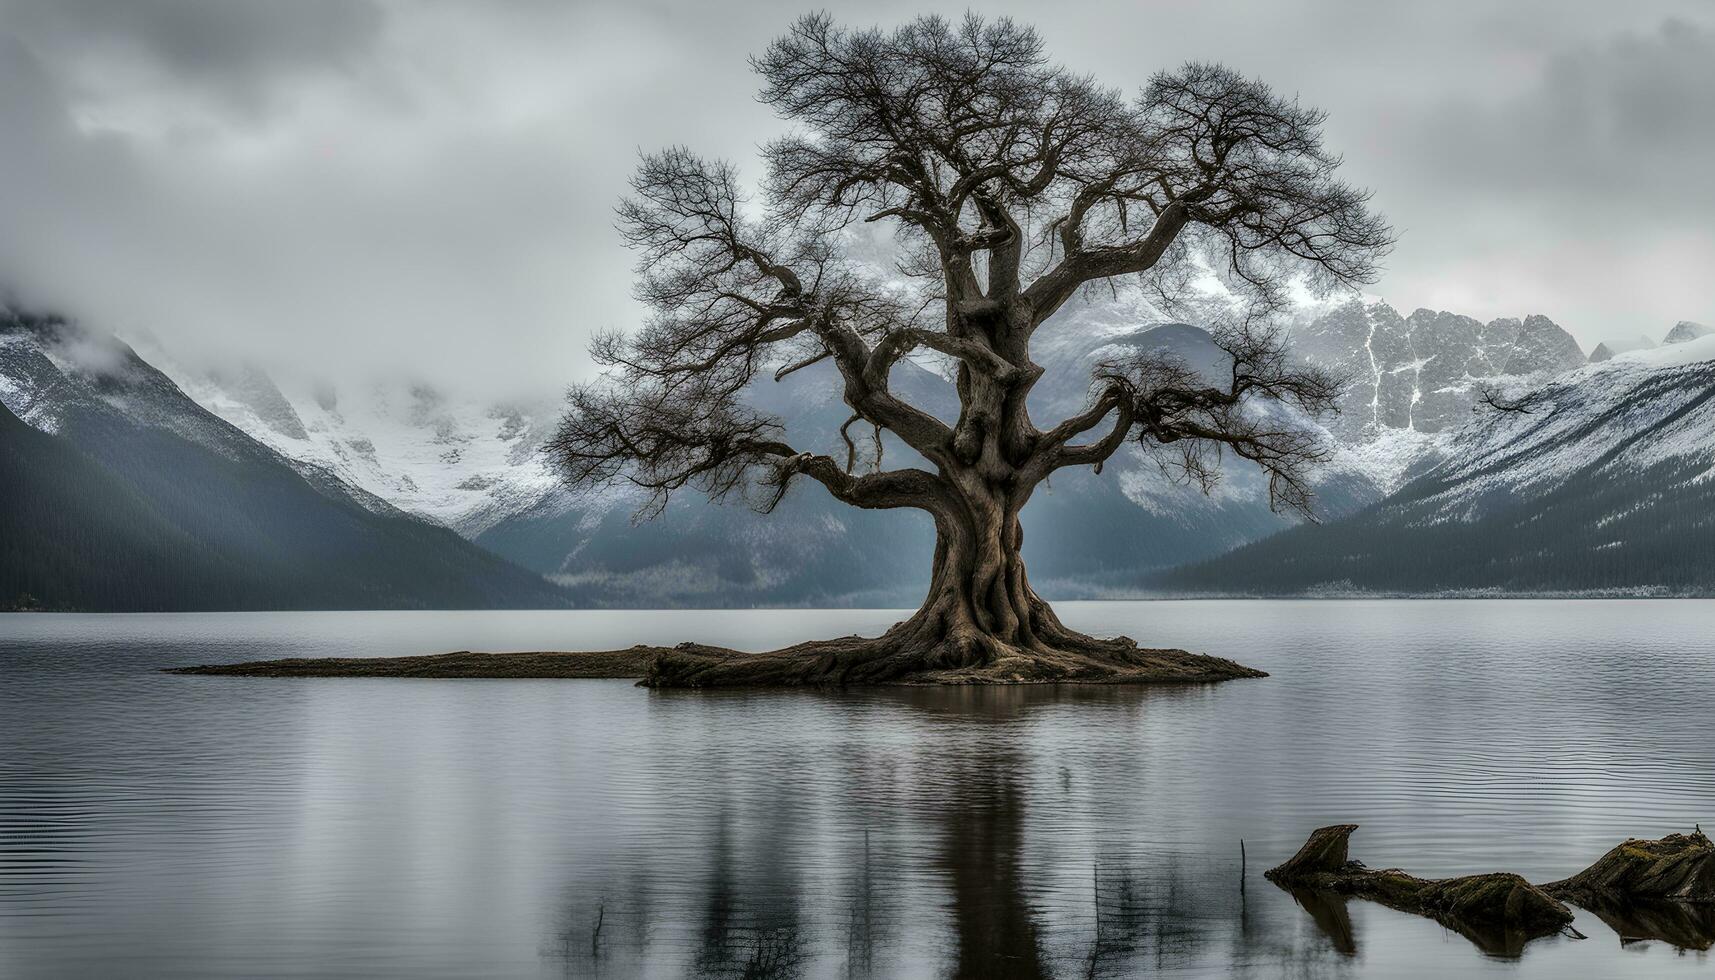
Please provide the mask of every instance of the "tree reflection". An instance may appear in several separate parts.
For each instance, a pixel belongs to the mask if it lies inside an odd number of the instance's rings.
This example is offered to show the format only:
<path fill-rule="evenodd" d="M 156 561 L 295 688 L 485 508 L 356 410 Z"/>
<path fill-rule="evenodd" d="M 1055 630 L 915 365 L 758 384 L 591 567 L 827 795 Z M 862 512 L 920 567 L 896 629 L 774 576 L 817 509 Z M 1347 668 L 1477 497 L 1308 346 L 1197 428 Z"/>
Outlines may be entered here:
<path fill-rule="evenodd" d="M 1050 975 L 1043 961 L 1036 920 L 1026 899 L 1021 859 L 1025 802 L 1018 780 L 1016 760 L 989 757 L 956 761 L 953 782 L 968 789 L 942 805 L 942 853 L 940 863 L 951 891 L 951 915 L 954 935 L 951 978 L 1038 978 Z"/>
<path fill-rule="evenodd" d="M 1343 971 L 1351 962 L 1301 941 L 1292 906 L 1241 895 L 1237 847 L 1219 857 L 1146 851 L 1089 837 L 1088 826 L 1135 840 L 1138 828 L 1125 824 L 1133 795 L 1148 783 L 1150 757 L 1119 737 L 1064 758 L 1021 736 L 1032 714 L 1073 703 L 1108 732 L 1120 732 L 1155 699 L 1195 696 L 1181 691 L 1143 692 L 1095 688 L 988 688 L 779 695 L 813 701 L 832 733 L 814 753 L 788 748 L 749 761 L 745 772 L 691 740 L 671 747 L 653 763 L 679 787 L 644 806 L 650 821 L 627 846 L 592 848 L 575 872 L 545 950 L 570 976 L 752 978 L 926 976 L 960 978 L 1120 977 L 1223 960 L 1232 976 L 1320 976 Z M 1089 809 L 1122 815 L 1118 824 L 1087 822 Z M 694 779 L 696 809 L 675 806 Z M 741 704 L 718 692 L 696 704 Z M 812 773 L 792 768 L 807 757 L 823 767 Z M 1348 918 L 1340 951 L 1353 949 Z M 1071 817 L 1077 833 L 1056 824 Z"/>
<path fill-rule="evenodd" d="M 846 977 L 851 978 L 863 978 L 875 975 L 878 949 L 885 940 L 886 906 L 878 891 L 873 873 L 870 833 L 865 831 L 861 858 L 856 867 L 847 914 L 848 926 L 846 940 Z"/>
<path fill-rule="evenodd" d="M 780 861 L 763 861 L 747 872 L 736 864 L 729 821 L 724 813 L 718 818 L 701 911 L 701 926 L 691 974 L 704 978 L 740 977 L 749 980 L 782 980 L 799 976 L 808 957 L 800 912 L 801 901 L 795 878 Z"/>

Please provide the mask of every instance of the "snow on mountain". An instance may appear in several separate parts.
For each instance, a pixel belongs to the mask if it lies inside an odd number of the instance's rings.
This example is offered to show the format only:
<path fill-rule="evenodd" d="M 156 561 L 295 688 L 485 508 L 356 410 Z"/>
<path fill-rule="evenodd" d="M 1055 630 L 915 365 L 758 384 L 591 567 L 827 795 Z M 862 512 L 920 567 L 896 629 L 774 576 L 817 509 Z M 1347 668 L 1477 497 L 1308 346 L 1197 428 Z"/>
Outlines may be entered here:
<path fill-rule="evenodd" d="M 36 514 L 15 532 L 23 550 L 0 548 L 0 577 L 50 608 L 157 610 L 318 608 L 467 608 L 565 605 L 566 594 L 433 522 L 414 517 L 317 463 L 283 453 L 199 405 L 174 382 L 114 336 L 53 316 L 23 313 L 0 306 L 0 398 L 16 512 Z M 234 384 L 255 406 L 251 424 L 291 428 L 284 403 L 251 375 Z M 84 517 L 66 524 L 65 513 Z"/>
<path fill-rule="evenodd" d="M 1662 341 L 1662 345 L 1671 345 L 1684 343 L 1703 337 L 1715 334 L 1715 330 L 1702 324 L 1691 321 L 1679 321 L 1668 333 Z"/>
<path fill-rule="evenodd" d="M 1349 379 L 1339 415 L 1327 424 L 1336 449 L 1330 465 L 1363 474 L 1388 492 L 1435 463 L 1447 450 L 1447 434 L 1468 422 L 1485 391 L 1526 390 L 1587 362 L 1576 340 L 1547 317 L 1499 318 L 1486 323 L 1450 312 L 1418 309 L 1407 317 L 1376 297 L 1353 298 L 1298 317 L 1291 334 L 1294 354 Z"/>
<path fill-rule="evenodd" d="M 506 405 L 448 393 L 425 384 L 401 379 L 381 380 L 340 390 L 324 380 L 304 379 L 283 389 L 270 375 L 253 365 L 193 369 L 158 347 L 149 347 L 149 356 L 199 404 L 287 457 L 310 463 L 403 509 L 473 537 L 510 515 L 529 508 L 556 489 L 558 483 L 538 453 L 557 419 L 558 405 L 552 399 Z"/>
<path fill-rule="evenodd" d="M 1615 476 L 1647 472 L 1665 463 L 1683 462 L 1678 480 L 1696 483 L 1715 478 L 1715 336 L 1706 336 L 1669 347 L 1628 353 L 1559 378 L 1533 394 L 1524 411 L 1496 413 L 1458 433 L 1450 445 L 1449 460 L 1432 474 L 1446 489 L 1425 498 L 1419 521 L 1467 520 L 1507 496 L 1535 497 L 1587 470 Z M 1673 483 L 1656 488 L 1657 492 L 1672 491 Z"/>
<path fill-rule="evenodd" d="M 513 516 L 562 514 L 618 506 L 604 497 L 583 499 L 567 496 L 538 454 L 561 409 L 554 398 L 499 405 L 401 379 L 335 388 L 313 378 L 282 384 L 252 365 L 194 368 L 156 346 L 148 356 L 203 406 L 288 457 L 321 468 L 398 506 L 475 538 Z M 1346 483 L 1352 501 L 1384 494 L 1437 455 L 1442 442 L 1433 436 L 1466 419 L 1483 387 L 1539 378 L 1584 362 L 1576 342 L 1544 317 L 1481 323 L 1449 313 L 1421 310 L 1406 319 L 1376 297 L 1319 300 L 1305 296 L 1291 337 L 1299 356 L 1353 377 L 1353 386 L 1328 433 L 1334 453 L 1324 479 Z M 1194 327 L 1174 323 L 1135 284 L 1076 298 L 1038 335 L 1033 353 L 1046 372 L 1032 395 L 1032 411 L 1045 420 L 1078 411 L 1086 395 L 1089 370 L 1096 361 L 1125 353 L 1143 334 L 1160 330 L 1151 341 L 1195 349 L 1195 357 L 1219 356 Z M 791 384 L 758 383 L 757 403 L 786 419 L 796 438 L 825 452 L 839 447 L 827 442 L 843 417 L 836 385 L 812 383 L 814 372 Z M 1137 506 L 1162 512 L 1200 505 L 1148 460 L 1127 458 L 1121 488 Z M 957 413 L 935 363 L 926 361 L 904 377 L 913 394 L 949 419 Z M 1235 466 L 1215 501 L 1263 500 L 1263 485 Z"/>
<path fill-rule="evenodd" d="M 1659 348 L 1625 353 L 1549 380 L 1521 399 L 1517 411 L 1487 411 L 1448 437 L 1443 461 L 1370 509 L 1327 526 L 1294 530 L 1167 577 L 1162 584 L 1180 590 L 1259 593 L 1471 590 L 1707 594 L 1715 590 L 1715 334 Z"/>
<path fill-rule="evenodd" d="M 453 529 L 504 556 L 584 591 L 580 600 L 613 604 L 892 601 L 891 583 L 906 582 L 898 597 L 908 602 L 929 532 L 894 515 L 855 515 L 804 487 L 794 492 L 785 511 L 764 518 L 734 504 L 710 505 L 685 496 L 657 523 L 636 529 L 629 519 L 638 499 L 623 492 L 573 494 L 561 487 L 538 453 L 561 411 L 555 398 L 502 406 L 402 380 L 336 387 L 311 379 L 283 383 L 254 368 L 186 369 L 161 352 L 151 354 L 200 404 L 281 453 Z M 1487 391 L 1525 393 L 1587 363 L 1576 341 L 1545 316 L 1480 320 L 1423 308 L 1405 317 L 1377 297 L 1303 299 L 1289 325 L 1296 355 L 1351 378 L 1351 388 L 1324 433 L 1332 455 L 1317 478 L 1322 516 L 1331 520 L 1359 510 L 1436 467 Z M 1149 570 L 1209 557 L 1291 526 L 1292 521 L 1268 511 L 1265 481 L 1249 467 L 1233 463 L 1208 497 L 1166 473 L 1142 451 L 1131 447 L 1111 462 L 1104 477 L 1068 470 L 1040 490 L 1026 512 L 1026 555 L 1034 576 L 1059 595 L 1124 594 Z M 1045 373 L 1031 395 L 1032 413 L 1046 424 L 1084 405 L 1092 364 L 1144 346 L 1168 347 L 1196 365 L 1222 358 L 1206 331 L 1168 317 L 1136 284 L 1074 298 L 1036 337 L 1032 352 Z M 826 364 L 775 381 L 762 378 L 750 395 L 759 408 L 784 418 L 791 441 L 814 451 L 844 453 L 835 433 L 848 414 Z M 942 366 L 932 358 L 900 364 L 893 383 L 908 398 L 949 421 L 958 411 Z M 909 450 L 887 435 L 887 460 L 910 458 Z"/>
<path fill-rule="evenodd" d="M 1543 378 L 1578 367 L 1587 360 L 1574 338 L 1543 315 L 1495 319 L 1486 324 L 1452 312 L 1418 309 L 1407 318 L 1385 303 L 1353 300 L 1294 328 L 1292 338 L 1298 356 L 1347 376 L 1352 383 L 1343 401 L 1339 429 L 1348 439 L 1361 440 L 1388 429 L 1411 429 L 1428 434 L 1462 425 L 1485 387 L 1513 378 Z"/>
<path fill-rule="evenodd" d="M 349 500 L 375 513 L 392 513 L 395 509 L 381 497 L 340 483 L 314 465 L 287 454 L 265 450 L 250 439 L 241 427 L 228 424 L 201 407 L 167 377 L 118 338 L 58 318 L 28 315 L 0 307 L 0 399 L 18 418 L 40 431 L 58 434 L 69 418 L 119 412 L 130 425 L 165 431 L 230 460 L 263 459 L 287 463 L 326 494 Z"/>

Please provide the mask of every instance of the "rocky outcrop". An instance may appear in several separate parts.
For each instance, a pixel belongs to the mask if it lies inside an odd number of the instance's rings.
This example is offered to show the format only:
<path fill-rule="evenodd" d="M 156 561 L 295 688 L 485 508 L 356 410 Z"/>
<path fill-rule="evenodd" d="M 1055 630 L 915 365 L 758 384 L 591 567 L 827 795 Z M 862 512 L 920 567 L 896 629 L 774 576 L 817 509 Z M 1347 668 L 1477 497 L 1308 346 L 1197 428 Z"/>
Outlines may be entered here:
<path fill-rule="evenodd" d="M 1431 433 L 1453 428 L 1466 421 L 1486 384 L 1502 377 L 1549 377 L 1582 365 L 1587 359 L 1574 338 L 1547 317 L 1499 318 L 1486 323 L 1450 312 L 1419 309 L 1406 318 L 1385 303 L 1352 300 L 1295 327 L 1292 342 L 1299 356 L 1351 379 L 1339 424 L 1351 438 L 1385 429 L 1409 429 Z"/>
<path fill-rule="evenodd" d="M 1588 363 L 1599 363 L 1612 359 L 1614 352 L 1610 349 L 1606 343 L 1599 343 L 1591 352 L 1588 359 Z"/>
<path fill-rule="evenodd" d="M 1586 361 L 1582 348 L 1570 334 L 1545 316 L 1533 315 L 1525 319 L 1513 337 L 1502 370 L 1506 375 L 1553 375 L 1578 367 Z"/>

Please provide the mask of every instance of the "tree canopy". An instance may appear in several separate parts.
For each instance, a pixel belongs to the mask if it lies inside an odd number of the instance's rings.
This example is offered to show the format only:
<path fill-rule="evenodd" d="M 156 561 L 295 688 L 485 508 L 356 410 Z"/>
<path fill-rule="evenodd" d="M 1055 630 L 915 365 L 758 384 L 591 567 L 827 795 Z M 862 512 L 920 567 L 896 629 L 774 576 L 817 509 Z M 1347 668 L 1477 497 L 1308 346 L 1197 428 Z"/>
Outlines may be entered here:
<path fill-rule="evenodd" d="M 1314 436 L 1282 414 L 1251 410 L 1251 402 L 1282 401 L 1314 413 L 1331 410 L 1340 380 L 1291 362 L 1279 331 L 1265 325 L 1294 280 L 1349 285 L 1369 282 L 1391 238 L 1387 225 L 1366 207 L 1367 194 L 1334 176 L 1340 161 L 1321 141 L 1322 114 L 1222 66 L 1196 63 L 1156 75 L 1132 98 L 1048 61 L 1036 31 L 1008 20 L 922 18 L 892 31 L 844 29 L 823 13 L 802 18 L 752 62 L 763 83 L 761 98 L 794 127 L 762 148 L 767 171 L 757 199 L 746 193 L 733 166 L 677 147 L 644 156 L 618 213 L 625 242 L 638 253 L 637 293 L 653 313 L 639 331 L 601 335 L 593 352 L 611 378 L 575 389 L 552 452 L 572 484 L 627 482 L 648 490 L 647 515 L 685 486 L 717 497 L 758 486 L 766 509 L 802 474 L 858 507 L 925 506 L 950 468 L 983 468 L 985 456 L 1023 484 L 1070 465 L 1102 465 L 1128 438 L 1169 457 L 1184 474 L 1208 482 L 1225 450 L 1265 468 L 1276 505 L 1309 507 L 1306 466 L 1319 456 Z M 1246 313 L 1214 331 L 1231 358 L 1231 376 L 1215 386 L 1173 356 L 1156 352 L 1096 366 L 1088 410 L 1043 430 L 1031 423 L 1023 401 L 1040 370 L 1028 360 L 1029 339 L 1083 286 L 1135 275 L 1168 300 L 1193 275 L 1214 273 L 1246 298 Z M 781 421 L 747 405 L 745 387 L 827 359 L 837 366 L 852 418 L 892 432 L 937 468 L 858 471 L 855 447 L 841 460 L 788 445 Z M 891 392 L 888 374 L 901 359 L 923 349 L 955 361 L 963 415 L 951 426 Z M 900 255 L 892 271 L 852 259 L 848 246 L 855 223 L 891 224 Z"/>

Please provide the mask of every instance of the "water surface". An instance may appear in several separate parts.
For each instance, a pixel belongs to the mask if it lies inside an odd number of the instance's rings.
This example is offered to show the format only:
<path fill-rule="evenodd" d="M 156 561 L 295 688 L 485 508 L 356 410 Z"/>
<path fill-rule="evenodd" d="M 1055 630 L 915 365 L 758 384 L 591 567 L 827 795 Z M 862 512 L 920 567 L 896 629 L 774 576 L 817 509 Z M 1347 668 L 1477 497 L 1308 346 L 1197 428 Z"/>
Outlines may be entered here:
<path fill-rule="evenodd" d="M 887 689 L 841 693 L 648 692 L 625 682 L 176 677 L 160 667 L 270 657 L 612 647 L 693 639 L 757 650 L 819 635 L 878 632 L 900 614 L 876 611 L 0 615 L 0 976 L 265 977 L 1043 976 L 1572 977 L 1710 975 L 1712 956 L 1659 941 L 1628 942 L 1584 911 L 1576 924 L 1590 939 L 1541 939 L 1516 958 L 1485 951 L 1435 923 L 1363 903 L 1300 903 L 1260 878 L 1320 824 L 1355 821 L 1354 856 L 1430 876 L 1508 869 L 1540 882 L 1576 871 L 1618 840 L 1715 824 L 1715 605 L 1715 601 L 1076 602 L 1058 607 L 1072 626 L 1223 655 L 1274 672 L 1270 679 L 1194 688 Z"/>

